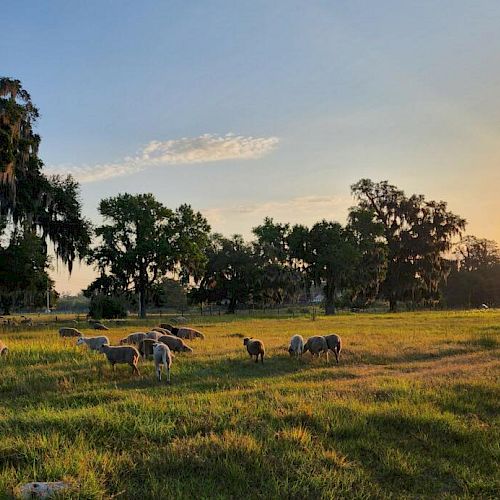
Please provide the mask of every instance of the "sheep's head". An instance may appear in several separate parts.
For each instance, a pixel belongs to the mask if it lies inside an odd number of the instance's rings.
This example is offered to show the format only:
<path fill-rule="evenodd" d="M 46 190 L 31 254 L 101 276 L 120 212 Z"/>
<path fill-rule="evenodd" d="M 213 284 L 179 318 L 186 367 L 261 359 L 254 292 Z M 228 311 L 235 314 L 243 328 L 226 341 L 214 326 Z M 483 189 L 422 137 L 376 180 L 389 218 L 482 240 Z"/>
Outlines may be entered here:
<path fill-rule="evenodd" d="M 76 345 L 82 345 L 84 342 L 83 338 L 81 337 L 79 338 L 78 339 L 76 343 Z"/>
<path fill-rule="evenodd" d="M 294 352 L 293 348 L 290 345 L 288 348 L 289 355 L 292 356 L 293 356 Z"/>
<path fill-rule="evenodd" d="M 186 345 L 185 344 L 182 348 L 183 353 L 184 352 L 187 352 L 192 353 L 193 351 L 194 350 L 190 347 Z"/>
<path fill-rule="evenodd" d="M 248 345 L 248 344 L 250 340 L 250 338 L 249 337 L 245 337 L 243 340 L 243 344 L 244 346 Z"/>
<path fill-rule="evenodd" d="M 105 353 L 107 349 L 109 346 L 109 344 L 106 343 L 102 344 L 99 348 L 99 352 L 104 353 Z"/>
<path fill-rule="evenodd" d="M 126 338 L 122 338 L 119 342 L 120 345 L 123 345 L 127 343 L 128 341 L 128 339 Z"/>

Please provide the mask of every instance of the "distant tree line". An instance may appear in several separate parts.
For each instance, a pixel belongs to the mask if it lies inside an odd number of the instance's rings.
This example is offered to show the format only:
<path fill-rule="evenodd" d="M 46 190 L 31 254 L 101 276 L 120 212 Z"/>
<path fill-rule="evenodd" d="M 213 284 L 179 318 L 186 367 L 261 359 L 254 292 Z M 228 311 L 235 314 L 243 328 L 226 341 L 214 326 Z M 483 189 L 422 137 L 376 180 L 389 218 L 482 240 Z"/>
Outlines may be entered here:
<path fill-rule="evenodd" d="M 346 225 L 324 219 L 311 226 L 283 224 L 267 218 L 253 230 L 254 240 L 247 243 L 239 234 L 229 238 L 214 233 L 201 213 L 184 204 L 173 210 L 165 206 L 150 194 L 123 194 L 102 200 L 98 207 L 104 223 L 94 229 L 82 215 L 78 184 L 70 177 L 47 176 L 42 172 L 43 164 L 38 156 L 39 136 L 32 131 L 39 112 L 18 80 L 2 78 L 0 82 L 0 304 L 7 315 L 12 307 L 42 306 L 47 290 L 55 298 L 54 285 L 48 274 L 50 267 L 49 250 L 52 245 L 56 257 L 71 271 L 74 260 L 84 259 L 98 270 L 99 276 L 84 290 L 93 316 L 123 316 L 128 309 L 137 307 L 144 318 L 148 308 L 175 304 L 184 308 L 187 295 L 192 304 L 223 304 L 231 314 L 243 306 L 270 306 L 309 301 L 312 287 L 322 289 L 326 314 L 333 314 L 338 307 L 365 308 L 378 299 L 386 300 L 393 311 L 401 301 L 415 306 L 441 304 L 453 307 L 499 304 L 500 257 L 496 243 L 471 236 L 462 237 L 467 221 L 448 210 L 446 202 L 427 201 L 423 195 L 408 195 L 392 184 L 363 179 L 350 187 L 356 203 L 349 211 Z"/>

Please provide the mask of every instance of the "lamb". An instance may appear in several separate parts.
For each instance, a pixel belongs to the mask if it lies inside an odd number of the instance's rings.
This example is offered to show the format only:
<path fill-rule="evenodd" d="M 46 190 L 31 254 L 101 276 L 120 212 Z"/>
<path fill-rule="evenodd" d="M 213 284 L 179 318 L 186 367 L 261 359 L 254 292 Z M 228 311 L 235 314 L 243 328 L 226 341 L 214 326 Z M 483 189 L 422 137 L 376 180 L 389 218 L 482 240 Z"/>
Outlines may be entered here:
<path fill-rule="evenodd" d="M 158 381 L 161 381 L 162 364 L 164 366 L 167 373 L 167 382 L 170 383 L 170 370 L 172 363 L 172 355 L 168 346 L 162 343 L 157 342 L 153 346 L 153 352 L 155 367 L 155 371 L 157 375 Z"/>
<path fill-rule="evenodd" d="M 156 331 L 157 330 L 152 330 L 146 334 L 146 338 L 149 339 L 153 339 L 157 341 L 162 335 L 166 335 L 169 333 L 164 333 Z M 166 330 L 163 331 L 166 332 Z"/>
<path fill-rule="evenodd" d="M 75 328 L 67 327 L 63 327 L 59 329 L 59 335 L 62 337 L 81 337 L 82 333 L 78 330 Z"/>
<path fill-rule="evenodd" d="M 257 363 L 260 354 L 262 364 L 265 353 L 265 350 L 263 342 L 261 340 L 245 337 L 243 341 L 243 345 L 246 346 L 248 352 L 251 358 L 256 355 L 255 362 Z"/>
<path fill-rule="evenodd" d="M 109 328 L 104 325 L 103 324 L 98 322 L 94 322 L 93 324 L 93 328 L 97 330 L 109 330 Z"/>
<path fill-rule="evenodd" d="M 334 352 L 336 359 L 338 365 L 339 362 L 339 358 L 342 347 L 342 343 L 341 338 L 339 335 L 335 334 L 331 334 L 325 336 L 326 341 L 329 349 Z"/>
<path fill-rule="evenodd" d="M 90 350 L 94 350 L 99 351 L 100 347 L 104 344 L 109 344 L 109 339 L 105 336 L 87 337 L 81 336 L 77 341 L 76 345 L 80 345 L 85 344 L 89 347 Z"/>
<path fill-rule="evenodd" d="M 177 352 L 193 352 L 193 349 L 185 344 L 182 339 L 171 335 L 164 335 L 158 339 L 158 341 L 168 346 L 172 351 Z"/>
<path fill-rule="evenodd" d="M 111 346 L 108 344 L 103 344 L 98 351 L 105 354 L 108 360 L 111 364 L 114 372 L 115 368 L 115 364 L 129 364 L 132 368 L 132 373 L 135 373 L 140 376 L 140 373 L 137 367 L 140 355 L 138 351 L 135 347 L 131 346 Z"/>
<path fill-rule="evenodd" d="M 295 357 L 301 357 L 304 351 L 304 340 L 302 336 L 297 334 L 297 335 L 292 336 L 288 350 L 290 355 L 291 356 L 295 355 Z"/>
<path fill-rule="evenodd" d="M 120 345 L 133 344 L 137 345 L 141 341 L 145 338 L 146 338 L 146 333 L 142 332 L 135 332 L 120 340 L 119 343 Z"/>
<path fill-rule="evenodd" d="M 5 344 L 0 339 L 0 357 L 5 356 L 7 355 L 9 350 Z"/>
<path fill-rule="evenodd" d="M 175 327 L 172 327 L 171 332 L 174 335 L 180 338 L 194 340 L 192 339 L 199 338 L 203 339 L 205 338 L 204 334 L 192 328 L 183 327 L 179 328 Z"/>
<path fill-rule="evenodd" d="M 321 336 L 313 336 L 308 339 L 304 346 L 304 353 L 309 350 L 313 356 L 317 355 L 319 357 L 322 352 L 326 352 L 327 362 L 329 361 L 328 350 L 328 345 L 325 337 Z"/>

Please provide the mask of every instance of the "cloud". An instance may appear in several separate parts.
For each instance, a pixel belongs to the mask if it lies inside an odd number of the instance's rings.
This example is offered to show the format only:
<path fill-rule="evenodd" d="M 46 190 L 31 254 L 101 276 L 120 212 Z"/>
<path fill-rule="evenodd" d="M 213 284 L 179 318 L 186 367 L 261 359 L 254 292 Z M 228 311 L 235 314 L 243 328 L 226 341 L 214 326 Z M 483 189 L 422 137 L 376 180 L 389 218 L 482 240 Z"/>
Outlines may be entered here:
<path fill-rule="evenodd" d="M 263 137 L 241 136 L 230 134 L 220 136 L 212 134 L 205 134 L 197 137 L 176 139 L 164 141 L 151 141 L 134 156 L 125 158 L 121 161 L 109 163 L 85 165 L 65 165 L 48 168 L 48 174 L 72 174 L 79 182 L 86 183 L 100 181 L 116 177 L 131 175 L 155 166 L 208 163 L 217 161 L 257 159 L 271 152 L 277 145 L 280 140 L 276 137 Z"/>

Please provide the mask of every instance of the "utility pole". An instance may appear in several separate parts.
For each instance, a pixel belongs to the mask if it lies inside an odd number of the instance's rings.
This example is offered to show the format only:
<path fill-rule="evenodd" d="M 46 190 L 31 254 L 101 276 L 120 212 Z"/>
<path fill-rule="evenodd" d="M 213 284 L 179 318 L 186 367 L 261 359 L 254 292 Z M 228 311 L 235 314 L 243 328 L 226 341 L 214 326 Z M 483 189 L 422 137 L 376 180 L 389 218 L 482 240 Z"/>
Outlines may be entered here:
<path fill-rule="evenodd" d="M 50 291 L 49 280 L 47 280 L 47 286 L 46 297 L 47 311 L 45 312 L 49 313 L 51 312 L 50 309 Z"/>

